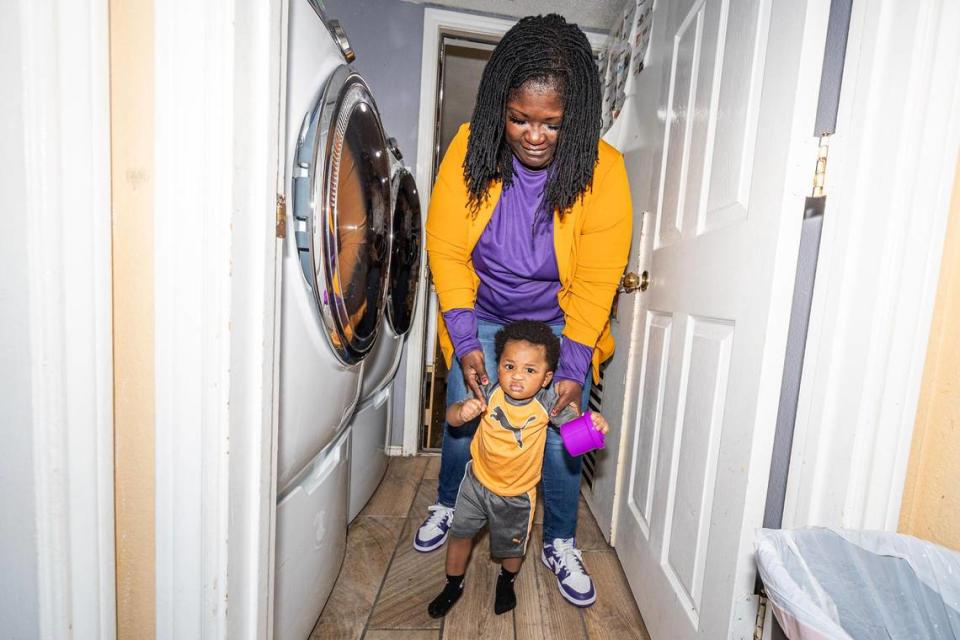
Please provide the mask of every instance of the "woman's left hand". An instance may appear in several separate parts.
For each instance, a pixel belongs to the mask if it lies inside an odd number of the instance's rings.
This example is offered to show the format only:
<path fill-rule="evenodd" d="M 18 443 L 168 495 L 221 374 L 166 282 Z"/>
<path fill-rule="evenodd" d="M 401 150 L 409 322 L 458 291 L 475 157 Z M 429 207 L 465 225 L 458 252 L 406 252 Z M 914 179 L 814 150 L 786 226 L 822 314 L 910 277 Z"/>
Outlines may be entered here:
<path fill-rule="evenodd" d="M 581 413 L 580 404 L 583 388 L 582 384 L 569 380 L 563 380 L 556 381 L 555 385 L 558 396 L 557 400 L 551 411 L 551 416 L 557 416 L 564 407 L 571 404 L 575 407 L 578 415 Z"/>

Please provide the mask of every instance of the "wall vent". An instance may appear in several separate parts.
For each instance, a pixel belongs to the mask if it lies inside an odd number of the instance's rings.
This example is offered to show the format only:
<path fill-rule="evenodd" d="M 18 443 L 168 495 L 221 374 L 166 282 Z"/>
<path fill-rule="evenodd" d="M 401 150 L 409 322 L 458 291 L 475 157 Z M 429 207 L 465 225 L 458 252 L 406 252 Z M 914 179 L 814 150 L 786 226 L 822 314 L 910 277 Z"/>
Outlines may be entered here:
<path fill-rule="evenodd" d="M 600 382 L 591 386 L 589 397 L 588 406 L 591 411 L 602 411 L 602 402 L 604 379 L 606 364 L 601 366 L 600 375 Z M 583 466 L 582 471 L 583 481 L 590 491 L 592 491 L 596 467 L 596 451 L 591 451 L 583 456 Z"/>

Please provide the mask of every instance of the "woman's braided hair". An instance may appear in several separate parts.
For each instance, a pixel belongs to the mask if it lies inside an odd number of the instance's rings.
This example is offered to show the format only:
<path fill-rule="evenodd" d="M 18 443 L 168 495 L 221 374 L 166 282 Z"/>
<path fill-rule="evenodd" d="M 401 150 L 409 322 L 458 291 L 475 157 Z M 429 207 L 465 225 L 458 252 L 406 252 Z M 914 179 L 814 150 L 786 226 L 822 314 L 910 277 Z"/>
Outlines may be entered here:
<path fill-rule="evenodd" d="M 504 137 L 506 104 L 511 94 L 529 82 L 554 88 L 562 101 L 564 112 L 560 133 L 545 189 L 544 202 L 549 211 L 565 212 L 590 188 L 597 159 L 601 122 L 601 95 L 599 74 L 588 39 L 575 24 L 569 24 L 559 14 L 523 18 L 506 33 L 493 51 L 482 75 L 472 119 L 467 151 L 463 166 L 465 180 L 468 187 L 470 208 L 475 212 L 486 197 L 492 180 L 501 179 L 506 188 L 513 183 L 512 153 Z"/>

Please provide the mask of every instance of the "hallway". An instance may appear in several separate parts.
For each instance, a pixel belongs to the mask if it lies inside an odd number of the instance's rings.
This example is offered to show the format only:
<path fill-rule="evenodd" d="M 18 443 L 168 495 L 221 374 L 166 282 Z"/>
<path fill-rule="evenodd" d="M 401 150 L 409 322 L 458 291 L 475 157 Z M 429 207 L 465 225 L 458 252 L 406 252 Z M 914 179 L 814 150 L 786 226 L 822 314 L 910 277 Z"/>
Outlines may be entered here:
<path fill-rule="evenodd" d="M 310 638 L 319 640 L 348 639 L 382 640 L 495 639 L 511 640 L 644 639 L 649 638 L 613 549 L 609 547 L 581 497 L 577 541 L 599 592 L 595 606 L 579 610 L 562 599 L 551 572 L 540 562 L 542 505 L 538 505 L 531 545 L 517 584 L 518 606 L 514 611 L 498 617 L 492 612 L 493 592 L 498 566 L 490 560 L 487 534 L 481 534 L 468 569 L 464 596 L 443 621 L 427 616 L 427 603 L 442 589 L 445 547 L 430 554 L 418 554 L 411 545 L 414 532 L 436 495 L 439 456 L 392 458 L 387 472 L 375 495 L 349 528 L 346 557 L 336 585 Z"/>

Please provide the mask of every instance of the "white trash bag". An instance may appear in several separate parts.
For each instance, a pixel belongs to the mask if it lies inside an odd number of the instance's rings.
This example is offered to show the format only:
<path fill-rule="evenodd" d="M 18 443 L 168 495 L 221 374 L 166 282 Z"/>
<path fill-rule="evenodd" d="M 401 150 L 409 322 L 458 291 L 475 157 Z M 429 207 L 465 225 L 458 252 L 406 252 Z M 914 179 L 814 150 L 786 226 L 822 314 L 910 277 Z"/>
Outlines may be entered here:
<path fill-rule="evenodd" d="M 902 534 L 811 528 L 795 530 L 760 529 L 757 534 L 757 564 L 769 602 L 778 621 L 790 640 L 861 640 L 890 639 L 929 640 L 960 639 L 960 554 L 935 544 Z"/>

